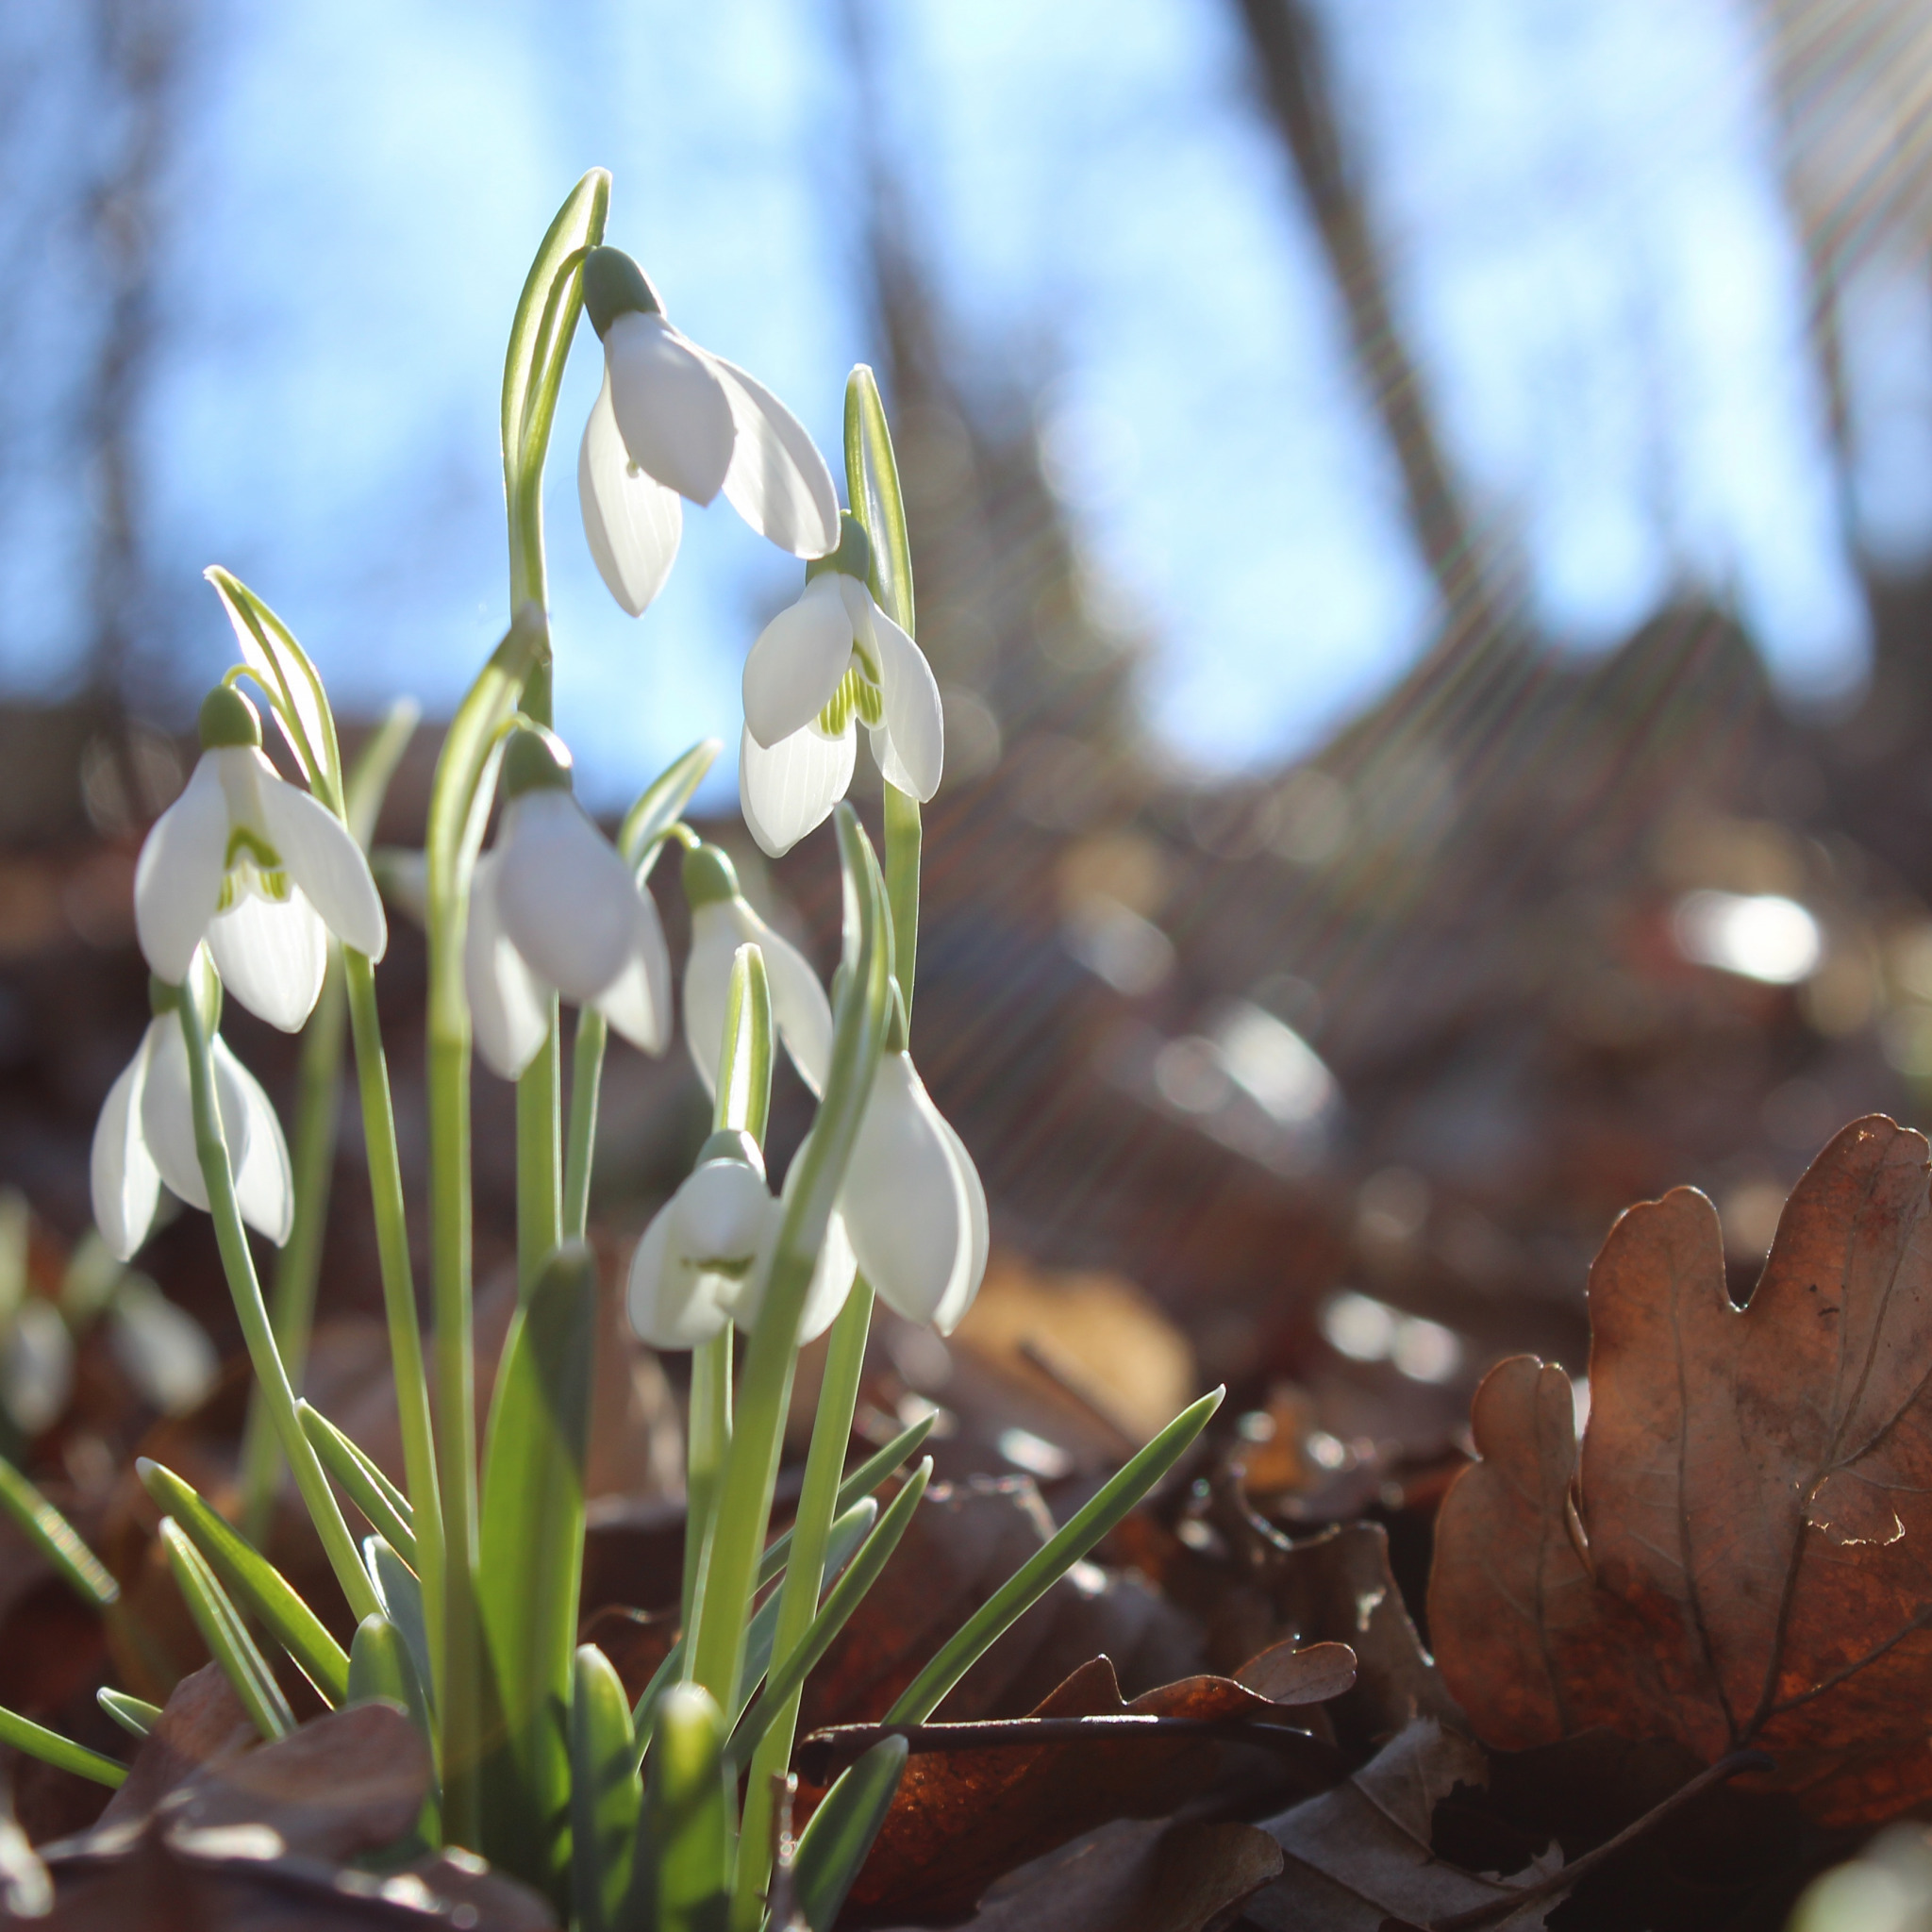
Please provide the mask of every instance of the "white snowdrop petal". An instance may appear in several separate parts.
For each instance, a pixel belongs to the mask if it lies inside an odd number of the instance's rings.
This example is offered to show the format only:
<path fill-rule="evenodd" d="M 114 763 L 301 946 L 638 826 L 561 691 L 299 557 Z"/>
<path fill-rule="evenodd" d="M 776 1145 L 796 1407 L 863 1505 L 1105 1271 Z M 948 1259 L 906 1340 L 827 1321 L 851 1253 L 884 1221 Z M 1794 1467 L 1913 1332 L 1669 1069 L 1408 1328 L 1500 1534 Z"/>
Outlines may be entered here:
<path fill-rule="evenodd" d="M 770 748 L 814 720 L 833 694 L 851 662 L 854 631 L 840 587 L 844 578 L 828 571 L 812 579 L 796 601 L 778 612 L 763 629 L 747 658 L 742 677 L 743 713 L 747 729 L 761 747 Z"/>
<path fill-rule="evenodd" d="M 179 984 L 186 976 L 192 955 L 219 904 L 229 828 L 228 808 L 219 767 L 212 756 L 204 753 L 182 793 L 151 827 L 140 855 L 135 880 L 136 924 L 142 951 L 154 974 L 170 984 Z"/>
<path fill-rule="evenodd" d="M 931 1323 L 945 1299 L 961 1248 L 970 1246 L 969 1210 L 948 1144 L 934 1125 L 937 1116 L 907 1055 L 883 1056 L 840 1197 L 858 1263 L 881 1297 L 909 1321 Z"/>
<path fill-rule="evenodd" d="M 856 739 L 850 724 L 839 737 L 829 739 L 810 724 L 769 748 L 759 747 L 748 729 L 742 733 L 740 768 L 741 807 L 748 829 L 767 856 L 779 857 L 828 817 L 849 785 L 856 759 Z"/>
<path fill-rule="evenodd" d="M 150 1026 L 147 1069 L 140 1104 L 142 1131 L 163 1183 L 186 1204 L 207 1212 L 209 1203 L 196 1148 L 190 1071 L 185 1039 L 177 1014 L 166 1012 Z M 217 1108 L 232 1169 L 247 1158 L 251 1124 L 247 1097 L 228 1066 L 216 1055 L 214 1068 Z"/>
<path fill-rule="evenodd" d="M 829 1327 L 842 1308 L 856 1280 L 858 1265 L 843 1216 L 835 1209 L 828 1221 L 826 1233 L 808 1292 L 801 1318 L 799 1345 L 814 1341 Z"/>
<path fill-rule="evenodd" d="M 365 855 L 344 824 L 312 796 L 275 776 L 264 775 L 258 794 L 265 824 L 292 882 L 299 887 L 331 931 L 346 944 L 375 961 L 383 958 L 387 941 L 386 914 Z"/>
<path fill-rule="evenodd" d="M 638 891 L 630 869 L 566 791 L 542 787 L 509 802 L 497 845 L 496 900 L 503 930 L 533 971 L 575 1004 L 587 1003 L 611 984 L 628 964 L 638 934 Z"/>
<path fill-rule="evenodd" d="M 615 980 L 590 1002 L 622 1036 L 644 1052 L 661 1054 L 670 1037 L 672 1006 L 670 959 L 658 911 L 648 893 L 634 887 L 639 905 L 633 945 L 628 960 Z"/>
<path fill-rule="evenodd" d="M 939 789 L 943 762 L 943 713 L 939 689 L 928 662 L 910 636 L 874 606 L 870 612 L 871 636 L 879 661 L 884 716 L 883 734 L 890 739 L 891 771 L 881 758 L 881 771 L 888 780 L 925 803 Z M 876 754 L 880 733 L 874 730 L 874 741 Z"/>
<path fill-rule="evenodd" d="M 91 1188 L 94 1218 L 103 1240 L 117 1259 L 127 1262 L 147 1238 L 158 1203 L 160 1177 L 142 1134 L 141 1105 L 153 1023 L 133 1058 L 110 1087 L 97 1121 L 91 1152 Z"/>
<path fill-rule="evenodd" d="M 287 1032 L 299 1031 L 314 1008 L 326 968 L 327 936 L 324 923 L 300 889 L 291 888 L 288 900 L 274 903 L 249 891 L 227 911 L 217 915 L 208 928 L 208 945 L 224 985 L 250 1012 Z"/>
<path fill-rule="evenodd" d="M 774 1204 L 763 1177 L 741 1161 L 723 1158 L 702 1163 L 681 1185 L 674 1197 L 674 1237 L 680 1251 L 695 1264 L 716 1261 L 746 1261 L 756 1257 L 768 1236 Z"/>
<path fill-rule="evenodd" d="M 633 1256 L 625 1297 L 633 1328 L 648 1345 L 662 1350 L 691 1349 L 722 1333 L 730 1319 L 716 1296 L 717 1277 L 698 1275 L 673 1244 L 675 1198 L 653 1219 Z"/>
<path fill-rule="evenodd" d="M 934 1325 L 942 1336 L 952 1333 L 974 1301 L 983 1282 L 990 1253 L 990 1217 L 985 1191 L 976 1168 L 959 1135 L 934 1107 L 931 1117 L 947 1143 L 967 1211 L 968 1238 L 956 1258 L 955 1270 L 934 1317 Z"/>
<path fill-rule="evenodd" d="M 728 1000 L 729 974 L 741 937 L 730 902 L 718 901 L 700 906 L 692 911 L 691 942 L 683 981 L 684 1024 L 688 1049 L 708 1091 L 715 1093 Z"/>
<path fill-rule="evenodd" d="M 727 499 L 748 525 L 784 550 L 805 558 L 816 558 L 836 550 L 841 535 L 838 498 L 828 465 L 804 426 L 776 397 L 744 371 L 708 351 L 701 351 L 722 382 L 737 429 L 737 442 L 723 484 Z"/>
<path fill-rule="evenodd" d="M 212 1048 L 218 1084 L 231 1081 L 246 1112 L 247 1131 L 241 1159 L 234 1170 L 238 1204 L 242 1219 L 280 1246 L 286 1243 L 292 1227 L 294 1198 L 291 1162 L 279 1120 L 263 1089 L 218 1037 Z"/>
<path fill-rule="evenodd" d="M 588 544 L 600 574 L 614 598 L 628 614 L 639 617 L 660 591 L 674 564 L 681 540 L 682 512 L 678 493 L 631 463 L 611 405 L 608 370 L 580 442 L 577 476 L 579 500 Z"/>
<path fill-rule="evenodd" d="M 528 1066 L 548 1035 L 549 996 L 503 932 L 495 892 L 498 855 L 493 851 L 478 858 L 473 873 L 469 923 L 465 938 L 465 981 L 475 1047 L 487 1066 L 501 1078 L 513 1081 Z"/>
<path fill-rule="evenodd" d="M 659 483 L 700 504 L 709 504 L 724 483 L 738 436 L 732 403 L 709 358 L 670 328 L 661 316 L 632 312 L 614 319 L 605 336 L 606 368 L 614 418 L 630 458 Z"/>
<path fill-rule="evenodd" d="M 741 901 L 730 908 L 737 920 L 739 943 L 749 940 L 761 946 L 774 1021 L 782 1041 L 805 1084 L 815 1096 L 822 1094 L 829 1071 L 834 1025 L 828 995 L 804 955 Z"/>

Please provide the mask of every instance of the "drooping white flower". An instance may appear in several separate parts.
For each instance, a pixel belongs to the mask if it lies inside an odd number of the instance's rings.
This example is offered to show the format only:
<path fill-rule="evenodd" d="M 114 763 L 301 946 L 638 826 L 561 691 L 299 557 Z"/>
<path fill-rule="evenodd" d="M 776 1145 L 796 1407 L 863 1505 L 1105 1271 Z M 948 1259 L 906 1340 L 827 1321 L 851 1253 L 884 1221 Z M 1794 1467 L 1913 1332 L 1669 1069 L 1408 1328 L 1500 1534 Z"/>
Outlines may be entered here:
<path fill-rule="evenodd" d="M 375 960 L 386 950 L 386 918 L 363 852 L 341 821 L 309 794 L 281 778 L 262 753 L 259 718 L 246 697 L 220 686 L 204 702 L 199 722 L 203 754 L 184 791 L 149 830 L 134 880 L 139 942 L 152 971 L 170 986 L 182 983 L 197 946 L 205 940 L 225 985 L 254 1013 L 286 1031 L 298 1031 L 314 1007 L 325 971 L 328 931 Z"/>
<path fill-rule="evenodd" d="M 153 991 L 155 1012 L 135 1057 L 111 1086 L 99 1116 L 92 1148 L 91 1179 L 94 1216 L 105 1243 L 124 1262 L 139 1249 L 152 1228 L 162 1185 L 190 1206 L 207 1211 L 209 1204 L 196 1146 L 188 1053 L 176 1000 L 195 994 L 164 984 L 157 977 Z M 242 1215 L 279 1246 L 289 1239 L 293 1218 L 293 1188 L 290 1160 L 279 1122 L 264 1091 L 216 1033 L 210 1041 L 217 1103 Z"/>
<path fill-rule="evenodd" d="M 526 729 L 514 736 L 503 760 L 503 815 L 495 843 L 475 867 L 465 952 L 466 983 L 477 1049 L 493 1073 L 513 1080 L 526 1068 L 547 1037 L 550 993 L 600 1011 L 617 1031 L 648 1053 L 661 1053 L 669 1036 L 671 995 L 669 958 L 656 907 L 614 847 L 586 816 L 572 794 L 569 753 L 549 734 Z"/>
<path fill-rule="evenodd" d="M 907 1052 L 889 1048 L 881 1058 L 841 1193 L 841 1206 L 859 1267 L 882 1299 L 906 1318 L 950 1333 L 969 1307 L 984 1277 L 991 1239 L 984 1188 L 964 1144 L 932 1102 Z"/>
<path fill-rule="evenodd" d="M 729 856 L 714 845 L 703 844 L 685 853 L 682 881 L 691 911 L 691 938 L 683 981 L 685 1032 L 691 1056 L 708 1090 L 715 1093 L 728 1004 L 730 974 L 738 948 L 748 941 L 760 947 L 777 1032 L 803 1081 L 815 1096 L 823 1091 L 830 1062 L 834 1024 L 828 997 L 808 960 L 792 944 L 775 932 L 743 899 Z"/>
<path fill-rule="evenodd" d="M 856 757 L 856 721 L 866 724 L 878 769 L 889 783 L 924 803 L 938 791 L 943 761 L 943 721 L 940 692 L 928 662 L 912 639 L 876 606 L 867 587 L 871 549 L 862 526 L 847 514 L 839 551 L 808 567 L 804 594 L 769 623 L 750 652 L 743 673 L 744 732 L 741 751 L 741 798 L 746 824 L 763 850 L 777 857 L 825 819 L 850 785 Z"/>
<path fill-rule="evenodd" d="M 605 377 L 579 450 L 578 486 L 587 541 L 612 596 L 632 615 L 641 614 L 667 578 L 681 538 L 680 496 L 708 505 L 721 491 L 752 527 L 792 555 L 816 558 L 839 542 L 837 498 L 828 468 L 807 431 L 782 404 L 746 373 L 690 341 L 668 324 L 656 294 L 635 262 L 621 251 L 602 246 L 591 251 L 583 271 L 584 304 L 606 348 Z"/>
<path fill-rule="evenodd" d="M 628 1307 L 634 1329 L 653 1347 L 667 1350 L 691 1349 L 717 1337 L 732 1322 L 749 1329 L 760 1305 L 784 1208 L 769 1192 L 760 1151 L 748 1136 L 726 1129 L 710 1137 L 697 1165 L 649 1225 L 633 1257 L 628 1284 Z M 851 1289 L 857 1266 L 840 1215 L 833 1213 L 801 1316 L 800 1343 L 810 1341 L 831 1324 Z"/>

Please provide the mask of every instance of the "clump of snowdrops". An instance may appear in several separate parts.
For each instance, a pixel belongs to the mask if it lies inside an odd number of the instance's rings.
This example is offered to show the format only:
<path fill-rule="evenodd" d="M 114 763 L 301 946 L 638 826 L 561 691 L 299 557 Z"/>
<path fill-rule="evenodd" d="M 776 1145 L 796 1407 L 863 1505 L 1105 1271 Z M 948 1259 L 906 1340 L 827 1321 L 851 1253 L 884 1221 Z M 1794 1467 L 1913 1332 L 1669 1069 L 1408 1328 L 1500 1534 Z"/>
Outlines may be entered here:
<path fill-rule="evenodd" d="M 163 1191 L 210 1215 L 257 1378 L 242 1522 L 259 1535 L 280 1451 L 358 1625 L 347 1651 L 247 1537 L 170 1470 L 142 1464 L 174 1574 L 207 1642 L 266 1739 L 293 1724 L 258 1637 L 284 1650 L 327 1705 L 388 1697 L 424 1730 L 437 1772 L 422 1838 L 477 1851 L 538 1887 L 585 1932 L 774 1924 L 829 1926 L 893 1796 L 908 1743 L 890 1737 L 846 1771 L 794 1842 L 783 1828 L 801 1684 L 892 1553 L 928 1481 L 918 1425 L 851 1472 L 844 1467 L 874 1298 L 945 1332 L 966 1312 L 987 1265 L 988 1207 L 973 1159 L 922 1085 L 911 1053 L 922 814 L 942 776 L 942 709 L 914 631 L 912 570 L 888 425 L 869 369 L 846 385 L 843 511 L 828 466 L 797 419 L 752 376 L 678 333 L 637 264 L 603 242 L 610 180 L 596 170 L 576 186 L 540 247 L 512 325 L 502 399 L 511 622 L 447 728 L 414 895 L 428 936 L 429 1199 L 406 1203 L 374 989 L 388 926 L 365 847 L 413 712 L 396 714 L 347 773 L 320 675 L 274 610 L 226 572 L 210 570 L 241 657 L 201 708 L 202 760 L 142 851 L 135 899 L 155 1017 L 100 1114 L 92 1172 L 100 1235 L 124 1260 L 147 1238 Z M 605 378 L 579 448 L 584 535 L 611 594 L 641 616 L 673 568 L 685 502 L 725 498 L 756 532 L 804 561 L 803 593 L 757 638 L 745 665 L 740 775 L 746 825 L 776 856 L 831 820 L 843 883 L 842 954 L 831 989 L 743 900 L 728 858 L 680 818 L 720 745 L 702 742 L 644 789 L 610 842 L 574 800 L 570 754 L 553 732 L 541 483 L 559 383 L 583 312 L 603 342 Z M 675 846 L 692 919 L 682 1001 L 686 1045 L 714 1099 L 713 1132 L 631 1261 L 628 1307 L 646 1342 L 692 1354 L 682 1637 L 634 1707 L 601 1651 L 576 1642 L 596 1277 L 584 1231 L 608 1034 L 656 1055 L 673 1041 L 672 969 L 649 882 Z M 407 1473 L 401 1490 L 294 1390 L 320 1241 L 344 1012 L 353 1041 Z M 472 1327 L 470 1088 L 473 1054 L 516 1086 L 519 1307 L 496 1379 L 478 1464 Z M 1189 1408 L 956 1630 L 896 1702 L 891 1723 L 924 1721 L 976 1658 L 1175 1462 L 1212 1411 L 1213 1395 Z M 225 995 L 283 1029 L 308 1028 L 293 1159 L 272 1104 L 217 1032 Z M 829 1330 L 825 1371 L 793 1526 L 774 1541 L 768 1524 L 797 1351 Z M 124 1618 L 113 1581 L 48 1503 L 13 1479 L 0 1492 L 77 1591 Z M 783 1047 L 819 1104 L 809 1133 L 774 1191 L 762 1154 L 774 1052 Z M 4 1740 L 108 1784 L 125 1767 L 4 1711 Z M 846 803 L 862 724 L 885 784 L 883 861 Z M 428 1213 L 431 1327 L 420 1328 L 406 1216 Z M 247 684 L 258 693 L 303 782 L 277 774 Z M 137 1735 L 158 1714 L 125 1693 L 101 1695 Z M 247 1229 L 282 1248 L 269 1303 Z M 575 1008 L 567 1110 L 559 1008 Z"/>

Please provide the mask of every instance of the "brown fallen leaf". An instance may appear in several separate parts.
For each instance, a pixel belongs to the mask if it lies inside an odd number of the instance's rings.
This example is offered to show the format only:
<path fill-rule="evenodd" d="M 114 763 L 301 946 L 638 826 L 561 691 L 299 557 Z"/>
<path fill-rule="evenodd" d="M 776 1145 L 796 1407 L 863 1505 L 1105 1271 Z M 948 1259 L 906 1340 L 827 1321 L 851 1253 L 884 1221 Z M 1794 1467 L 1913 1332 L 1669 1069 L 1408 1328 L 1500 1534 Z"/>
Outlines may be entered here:
<path fill-rule="evenodd" d="M 1347 1782 L 1289 1809 L 1262 1825 L 1285 1853 L 1282 1876 L 1246 1902 L 1242 1916 L 1266 1932 L 1379 1932 L 1388 1920 L 1422 1927 L 1447 1916 L 1495 1904 L 1561 1862 L 1555 1849 L 1512 1881 L 1477 1876 L 1435 1857 L 1429 1840 L 1435 1806 L 1457 1786 L 1481 1787 L 1489 1778 L 1485 1753 L 1474 1740 L 1428 1718 L 1417 1719 Z M 1559 1895 L 1551 1895 L 1507 1920 L 1512 1932 L 1539 1932 Z"/>
<path fill-rule="evenodd" d="M 942 1923 L 966 1915 L 998 1876 L 1112 1819 L 1165 1816 L 1215 1783 L 1227 1747 L 1200 1735 L 1127 1740 L 1108 1735 L 942 1753 L 915 1752 L 847 1907 L 869 1923 L 911 1918 Z M 1224 1677 L 1195 1676 L 1122 1702 L 1112 1666 L 1104 1657 L 1080 1668 L 1030 1715 L 1036 1720 L 1132 1715 L 1294 1724 L 1299 1714 Z M 1304 1690 L 1325 1695 L 1339 1680 L 1331 1656 L 1313 1659 L 1302 1679 Z M 1285 1682 L 1291 1673 L 1278 1663 L 1274 1673 Z"/>
<path fill-rule="evenodd" d="M 1674 1737 L 1707 1763 L 1752 1745 L 1773 1754 L 1776 1781 L 1824 1824 L 1873 1824 L 1932 1797 L 1932 1749 L 1922 1691 L 1932 1658 L 1932 1602 L 1925 1557 L 1932 1549 L 1932 1248 L 1927 1241 L 1926 1141 L 1880 1116 L 1845 1127 L 1793 1191 L 1756 1293 L 1741 1311 L 1727 1297 L 1718 1217 L 1705 1196 L 1686 1188 L 1624 1214 L 1591 1270 L 1591 1413 L 1578 1474 L 1569 1378 L 1525 1357 L 1498 1365 L 1476 1392 L 1472 1424 L 1482 1460 L 1456 1481 L 1439 1519 L 1429 1619 L 1444 1676 L 1486 1742 L 1520 1749 L 1601 1724 L 1627 1737 Z"/>

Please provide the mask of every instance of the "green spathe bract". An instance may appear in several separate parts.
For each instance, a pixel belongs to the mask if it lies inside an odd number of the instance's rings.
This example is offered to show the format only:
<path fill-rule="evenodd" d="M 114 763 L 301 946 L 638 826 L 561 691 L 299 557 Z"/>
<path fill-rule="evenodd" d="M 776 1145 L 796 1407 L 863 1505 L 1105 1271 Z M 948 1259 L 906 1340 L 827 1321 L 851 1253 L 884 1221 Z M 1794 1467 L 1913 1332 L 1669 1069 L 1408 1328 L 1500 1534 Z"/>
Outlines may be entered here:
<path fill-rule="evenodd" d="M 608 1657 L 576 1641 L 599 1278 L 587 1230 L 607 1025 L 592 1008 L 580 1012 L 566 1139 L 558 1025 L 517 1088 L 518 1310 L 498 1368 L 479 1486 L 471 1241 L 470 1025 L 463 961 L 474 867 L 496 799 L 570 781 L 569 753 L 552 732 L 541 497 L 550 425 L 578 316 L 656 310 L 656 298 L 630 258 L 602 246 L 610 180 L 595 170 L 579 181 L 538 249 L 512 324 L 501 399 L 512 621 L 447 726 L 430 796 L 426 842 L 428 1238 L 434 1336 L 427 1366 L 418 1324 L 403 1181 L 371 959 L 349 950 L 305 1041 L 297 1245 L 270 1316 L 237 1207 L 211 1068 L 221 987 L 199 955 L 192 999 L 158 985 L 157 1010 L 179 1010 L 192 1087 L 198 1157 L 224 1264 L 258 1381 L 247 1477 L 252 1521 L 264 1521 L 280 1450 L 358 1624 L 347 1654 L 278 1569 L 176 1474 L 143 1462 L 174 1577 L 206 1641 L 264 1738 L 285 1735 L 294 1719 L 243 1611 L 332 1704 L 375 1696 L 399 1705 L 429 1740 L 438 1778 L 414 1835 L 480 1851 L 541 1888 L 562 1921 L 597 1932 L 767 1932 L 774 1790 L 788 1768 L 805 1678 L 859 1607 L 922 1508 L 931 1461 L 905 1470 L 931 1424 L 920 1423 L 849 1473 L 845 1469 L 874 1296 L 860 1277 L 833 1321 L 798 1507 L 784 1535 L 768 1535 L 802 1321 L 885 1050 L 902 1050 L 912 1012 L 922 841 L 919 802 L 887 786 L 882 853 L 845 805 L 834 820 L 844 909 L 832 1041 L 821 1101 L 754 1262 L 742 1260 L 743 1358 L 727 1324 L 692 1359 L 683 1632 L 633 1710 Z M 293 1392 L 325 1208 L 345 1010 L 356 1059 L 403 1448 L 403 1483 Z M 260 721 L 234 682 L 258 686 L 310 790 L 366 849 L 383 788 L 415 720 L 399 709 L 344 779 L 334 721 L 316 666 L 269 606 L 226 572 L 210 570 L 243 657 L 205 707 L 204 737 L 223 748 L 259 742 Z M 1220 1401 L 1216 1391 L 1171 1423 L 941 1645 L 890 1713 L 896 1723 L 925 1718 L 989 1646 L 1180 1460 Z M 850 510 L 837 550 L 810 567 L 850 574 L 909 636 L 914 617 L 911 562 L 891 437 L 872 372 L 859 367 L 847 383 L 844 450 Z M 762 1176 L 774 1038 L 766 953 L 747 942 L 733 954 L 711 1130 L 699 1160 L 734 1158 Z M 893 1737 L 845 1772 L 806 1828 L 790 1877 L 792 1899 L 816 1932 L 827 1932 L 894 1797 L 908 1748 Z M 617 839 L 641 891 L 667 841 L 684 846 L 686 891 L 698 908 L 740 894 L 729 858 L 681 821 L 720 744 L 708 738 L 645 788 Z M 0 1504 L 125 1644 L 154 1657 L 153 1641 L 80 1537 L 16 1471 L 0 1464 Z M 3 1710 L 0 1740 L 109 1785 L 122 1766 Z M 137 1737 L 160 1720 L 153 1706 L 108 1690 L 103 1707 Z M 331 1483 L 372 1528 L 358 1546 Z"/>

